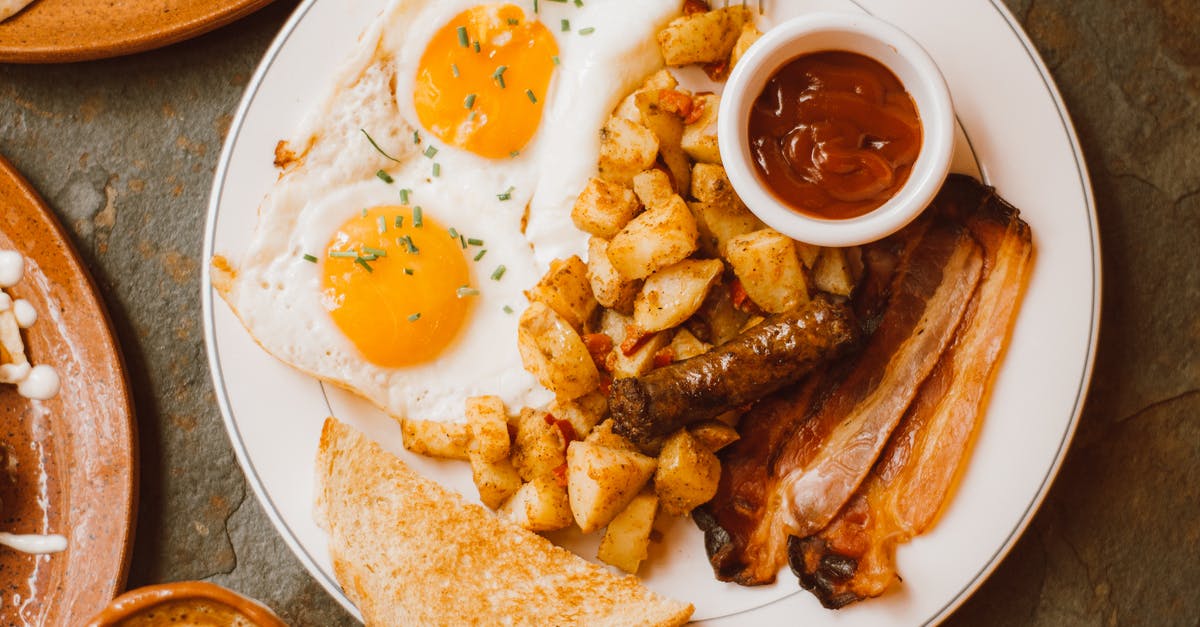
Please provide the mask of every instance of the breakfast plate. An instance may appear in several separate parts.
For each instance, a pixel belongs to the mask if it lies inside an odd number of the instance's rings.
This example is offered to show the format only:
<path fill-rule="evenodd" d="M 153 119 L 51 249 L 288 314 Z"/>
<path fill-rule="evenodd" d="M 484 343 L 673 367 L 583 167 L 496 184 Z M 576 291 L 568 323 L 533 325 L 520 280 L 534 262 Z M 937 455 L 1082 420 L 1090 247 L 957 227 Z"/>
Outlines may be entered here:
<path fill-rule="evenodd" d="M 715 581 L 704 555 L 702 538 L 689 520 L 679 519 L 649 563 L 643 579 L 652 590 L 696 604 L 695 620 L 722 623 L 840 622 L 854 624 L 918 624 L 942 620 L 982 582 L 1024 530 L 1057 472 L 1078 419 L 1091 373 L 1098 322 L 1099 253 L 1090 185 L 1069 118 L 1043 64 L 1011 14 L 999 2 L 936 0 L 900 7 L 881 1 L 812 0 L 780 3 L 765 1 L 767 23 L 813 10 L 865 11 L 893 23 L 923 44 L 945 74 L 957 112 L 959 128 L 953 170 L 977 175 L 1020 209 L 1035 234 L 1036 260 L 1016 327 L 964 476 L 936 528 L 897 550 L 903 585 L 879 598 L 834 612 L 825 610 L 786 573 L 772 585 L 748 589 Z M 352 613 L 356 611 L 333 578 L 325 536 L 312 519 L 312 466 L 323 419 L 331 414 L 361 430 L 423 473 L 475 500 L 467 465 L 418 458 L 404 451 L 396 423 L 371 404 L 283 365 L 260 348 L 225 303 L 213 298 L 212 277 L 207 268 L 203 290 L 208 351 L 217 394 L 235 450 L 255 492 L 286 541 L 317 580 Z M 210 202 L 204 255 L 240 255 L 250 244 L 259 205 L 276 180 L 275 149 L 321 101 L 361 33 L 386 3 L 382 0 L 345 3 L 311 0 L 302 4 L 268 52 L 246 94 L 225 145 Z M 590 558 L 596 545 L 555 536 Z M 448 378 L 463 376 L 458 370 L 441 373 Z"/>
<path fill-rule="evenodd" d="M 237 20 L 268 4 L 272 0 L 127 0 L 104 3 L 63 0 L 36 0 L 25 9 L 8 19 L 0 22 L 0 62 L 27 63 L 61 63 L 105 58 L 149 50 L 191 38 Z"/>
<path fill-rule="evenodd" d="M 23 279 L 7 290 L 13 298 L 30 302 L 39 319 L 22 334 L 31 361 L 53 367 L 62 382 L 58 394 L 45 401 L 22 397 L 14 385 L 0 385 L 0 454 L 6 459 L 0 478 L 0 531 L 21 534 L 58 534 L 66 537 L 66 551 L 47 555 L 28 555 L 0 546 L 0 584 L 6 592 L 0 615 L 5 625 L 79 625 L 105 606 L 123 586 L 131 552 L 136 503 L 137 460 L 134 412 L 118 346 L 102 302 L 68 236 L 43 201 L 7 160 L 0 156 L 0 251 L 16 251 L 25 259 Z"/>

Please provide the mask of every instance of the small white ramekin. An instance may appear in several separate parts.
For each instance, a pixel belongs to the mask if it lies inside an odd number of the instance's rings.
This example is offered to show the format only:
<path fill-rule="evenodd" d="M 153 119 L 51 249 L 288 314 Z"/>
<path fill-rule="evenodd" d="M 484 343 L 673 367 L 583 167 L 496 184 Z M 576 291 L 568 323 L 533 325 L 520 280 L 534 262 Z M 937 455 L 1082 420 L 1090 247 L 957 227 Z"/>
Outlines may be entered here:
<path fill-rule="evenodd" d="M 891 24 L 864 14 L 824 12 L 804 15 L 772 27 L 740 59 L 725 85 L 718 116 L 719 151 L 730 181 L 748 208 L 769 226 L 794 239 L 821 246 L 851 246 L 878 240 L 904 227 L 927 207 L 943 184 L 949 170 L 954 144 L 954 114 L 946 81 L 929 55 L 915 40 Z M 855 218 L 834 221 L 806 216 L 782 203 L 758 174 L 754 164 L 748 136 L 749 115 L 754 102 L 777 70 L 798 56 L 824 51 L 843 51 L 861 54 L 881 63 L 895 74 L 913 99 L 923 128 L 921 149 L 905 184 L 891 199 L 877 209 Z"/>

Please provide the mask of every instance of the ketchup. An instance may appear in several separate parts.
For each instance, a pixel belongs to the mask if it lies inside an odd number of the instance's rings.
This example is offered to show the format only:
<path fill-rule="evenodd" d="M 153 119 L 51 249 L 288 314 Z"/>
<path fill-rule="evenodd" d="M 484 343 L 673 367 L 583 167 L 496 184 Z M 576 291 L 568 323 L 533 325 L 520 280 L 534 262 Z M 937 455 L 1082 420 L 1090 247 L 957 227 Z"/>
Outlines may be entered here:
<path fill-rule="evenodd" d="M 779 69 L 769 80 L 751 109 L 749 124 L 750 148 L 759 174 L 781 202 L 804 214 L 823 219 L 849 219 L 869 213 L 889 200 L 905 183 L 921 147 L 921 122 L 912 99 L 900 81 L 888 68 L 867 56 L 841 51 L 827 51 L 800 56 Z"/>

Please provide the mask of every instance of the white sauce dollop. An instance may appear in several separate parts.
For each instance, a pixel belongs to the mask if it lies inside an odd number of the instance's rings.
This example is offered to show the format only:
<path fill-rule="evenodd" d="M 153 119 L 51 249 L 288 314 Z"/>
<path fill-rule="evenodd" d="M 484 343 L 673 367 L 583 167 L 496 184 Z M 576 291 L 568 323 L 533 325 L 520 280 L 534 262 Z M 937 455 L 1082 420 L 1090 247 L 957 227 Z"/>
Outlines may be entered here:
<path fill-rule="evenodd" d="M 54 397 L 60 389 L 60 380 L 58 374 L 52 367 L 44 365 L 36 365 L 31 370 L 26 378 L 17 384 L 19 393 L 26 398 L 37 400 L 47 400 Z"/>
<path fill-rule="evenodd" d="M 0 365 L 0 383 L 16 384 L 21 395 L 32 400 L 48 400 L 57 394 L 62 383 L 56 371 L 51 366 L 37 365 L 32 367 L 27 363 Z M 24 270 L 24 258 L 15 251 L 0 250 L 0 288 L 8 288 L 14 286 L 22 279 Z M 0 312 L 5 312 L 11 309 L 18 326 L 22 328 L 28 328 L 36 322 L 38 317 L 36 309 L 25 299 L 14 300 L 6 293 L 0 291 Z"/>
<path fill-rule="evenodd" d="M 15 285 L 22 279 L 24 268 L 24 259 L 20 254 L 14 251 L 0 251 L 0 287 L 7 288 Z"/>
<path fill-rule="evenodd" d="M 13 302 L 12 307 L 15 316 L 19 327 L 24 328 L 29 328 L 37 321 L 38 315 L 36 310 L 31 303 L 24 299 L 18 299 Z"/>
<path fill-rule="evenodd" d="M 64 536 L 56 534 L 45 535 L 37 534 L 16 534 L 0 532 L 0 544 L 22 552 L 34 554 L 46 554 L 64 551 L 67 547 L 67 541 Z"/>

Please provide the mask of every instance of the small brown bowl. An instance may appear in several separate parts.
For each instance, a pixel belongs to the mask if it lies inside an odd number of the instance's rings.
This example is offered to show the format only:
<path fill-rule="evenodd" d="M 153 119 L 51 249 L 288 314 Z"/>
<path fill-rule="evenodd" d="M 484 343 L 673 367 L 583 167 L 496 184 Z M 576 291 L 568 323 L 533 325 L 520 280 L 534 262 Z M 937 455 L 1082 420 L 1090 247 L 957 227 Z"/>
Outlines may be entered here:
<path fill-rule="evenodd" d="M 205 582 L 189 581 L 143 587 L 123 594 L 115 599 L 99 614 L 88 623 L 87 627 L 287 627 L 276 614 L 264 605 L 220 586 Z"/>

